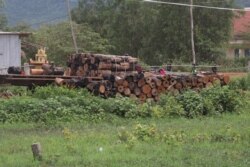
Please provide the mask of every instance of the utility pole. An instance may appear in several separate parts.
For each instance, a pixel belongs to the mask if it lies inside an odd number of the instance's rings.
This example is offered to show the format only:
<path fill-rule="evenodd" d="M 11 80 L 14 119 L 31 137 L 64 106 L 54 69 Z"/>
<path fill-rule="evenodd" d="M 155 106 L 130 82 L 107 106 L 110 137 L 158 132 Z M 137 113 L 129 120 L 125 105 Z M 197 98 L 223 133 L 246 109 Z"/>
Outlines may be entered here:
<path fill-rule="evenodd" d="M 76 40 L 76 37 L 74 32 L 72 20 L 71 11 L 70 4 L 69 0 L 66 0 L 68 11 L 68 15 L 70 23 L 72 36 L 75 50 L 76 53 L 78 53 L 78 48 Z"/>
<path fill-rule="evenodd" d="M 190 9 L 190 13 L 191 27 L 191 38 L 192 52 L 193 60 L 193 64 L 196 65 L 196 55 L 195 51 L 194 36 L 194 26 L 193 11 L 193 5 L 192 7 L 193 3 L 193 0 L 190 0 L 190 6 L 191 4 Z"/>

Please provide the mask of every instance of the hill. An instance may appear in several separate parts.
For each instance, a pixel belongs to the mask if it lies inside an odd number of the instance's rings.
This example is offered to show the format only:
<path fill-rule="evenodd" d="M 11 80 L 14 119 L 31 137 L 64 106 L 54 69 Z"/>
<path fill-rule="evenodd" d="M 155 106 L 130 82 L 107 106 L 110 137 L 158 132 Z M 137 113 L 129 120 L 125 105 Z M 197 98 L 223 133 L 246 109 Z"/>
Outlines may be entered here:
<path fill-rule="evenodd" d="M 238 5 L 242 7 L 250 7 L 250 1 L 248 0 L 236 0 Z"/>
<path fill-rule="evenodd" d="M 25 22 L 30 24 L 34 27 L 39 25 L 42 23 L 46 23 L 50 22 L 52 23 L 58 21 L 63 20 L 67 18 L 67 8 L 66 1 L 64 0 L 6 0 L 5 3 L 4 11 L 8 19 L 9 25 L 14 25 L 17 23 L 21 22 Z M 77 0 L 71 0 L 71 6 L 73 7 L 77 5 Z"/>
<path fill-rule="evenodd" d="M 4 11 L 8 19 L 9 25 L 14 25 L 17 23 L 22 22 L 26 22 L 30 24 L 34 27 L 38 26 L 42 23 L 52 23 L 67 19 L 67 9 L 65 0 L 5 0 L 5 6 Z M 237 5 L 241 6 L 242 7 L 250 7 L 250 1 L 248 0 L 236 0 Z M 73 7 L 77 5 L 78 0 L 71 0 L 71 6 Z"/>

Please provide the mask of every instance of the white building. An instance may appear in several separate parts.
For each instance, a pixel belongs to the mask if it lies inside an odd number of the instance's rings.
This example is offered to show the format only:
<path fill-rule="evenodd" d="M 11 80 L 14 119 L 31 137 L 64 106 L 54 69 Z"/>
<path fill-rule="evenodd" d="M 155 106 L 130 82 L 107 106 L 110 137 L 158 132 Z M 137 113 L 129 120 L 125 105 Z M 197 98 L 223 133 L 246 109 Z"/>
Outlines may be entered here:
<path fill-rule="evenodd" d="M 12 32 L 0 32 L 0 74 L 7 74 L 7 71 L 8 67 L 14 66 L 19 67 L 21 66 L 21 37 L 25 37 L 29 35 L 31 33 Z"/>

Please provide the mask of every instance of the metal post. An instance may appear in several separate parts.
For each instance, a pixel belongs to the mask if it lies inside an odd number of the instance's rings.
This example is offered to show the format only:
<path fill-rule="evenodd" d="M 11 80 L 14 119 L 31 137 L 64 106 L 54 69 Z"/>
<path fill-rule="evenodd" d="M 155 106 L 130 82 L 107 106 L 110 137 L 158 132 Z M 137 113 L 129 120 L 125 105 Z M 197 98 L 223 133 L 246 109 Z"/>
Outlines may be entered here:
<path fill-rule="evenodd" d="M 78 53 L 78 46 L 77 45 L 76 38 L 73 27 L 72 19 L 71 15 L 70 4 L 69 0 L 66 0 L 67 3 L 68 13 L 70 23 L 72 36 L 75 50 L 76 53 Z"/>
<path fill-rule="evenodd" d="M 192 52 L 193 60 L 193 64 L 196 65 L 196 55 L 195 51 L 194 36 L 194 26 L 193 11 L 193 5 L 192 7 L 193 3 L 193 0 L 190 0 L 190 6 L 191 4 L 190 9 L 190 14 L 191 28 L 191 38 Z"/>

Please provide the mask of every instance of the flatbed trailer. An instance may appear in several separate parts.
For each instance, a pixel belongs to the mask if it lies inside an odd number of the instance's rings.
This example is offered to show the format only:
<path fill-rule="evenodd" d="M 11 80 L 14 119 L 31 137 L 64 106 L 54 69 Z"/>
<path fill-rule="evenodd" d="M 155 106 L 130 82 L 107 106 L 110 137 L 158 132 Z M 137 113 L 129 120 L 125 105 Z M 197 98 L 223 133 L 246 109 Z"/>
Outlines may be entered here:
<path fill-rule="evenodd" d="M 25 86 L 29 87 L 36 86 L 44 86 L 49 85 L 55 83 L 55 79 L 58 78 L 64 79 L 65 81 L 75 79 L 79 79 L 82 77 L 74 76 L 67 76 L 49 75 L 13 75 L 7 74 L 9 75 L 0 75 L 0 85 L 7 84 L 13 85 L 16 86 Z M 94 81 L 99 81 L 104 79 L 101 77 L 84 77 Z"/>

